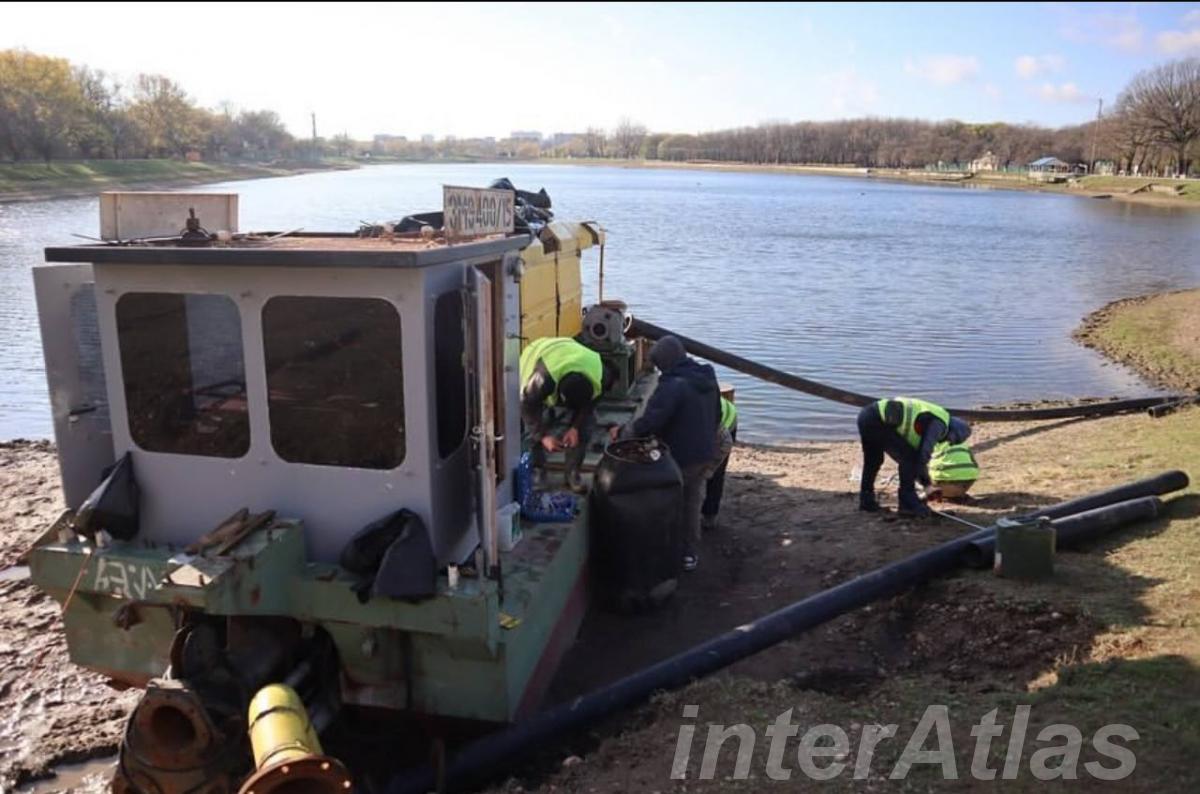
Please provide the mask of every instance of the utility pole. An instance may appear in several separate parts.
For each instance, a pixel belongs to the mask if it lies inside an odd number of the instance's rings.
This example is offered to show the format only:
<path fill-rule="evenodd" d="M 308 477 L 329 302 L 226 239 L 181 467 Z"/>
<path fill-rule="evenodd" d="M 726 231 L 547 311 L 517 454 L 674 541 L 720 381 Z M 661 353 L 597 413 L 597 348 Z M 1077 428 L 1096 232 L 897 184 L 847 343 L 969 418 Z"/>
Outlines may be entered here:
<path fill-rule="evenodd" d="M 1089 170 L 1089 174 L 1095 175 L 1096 153 L 1097 143 L 1099 127 L 1102 113 L 1103 102 L 1103 98 L 1098 98 L 1098 108 L 1096 120 L 1094 127 Z"/>
<path fill-rule="evenodd" d="M 318 159 L 317 135 L 316 116 L 314 111 L 311 115 L 312 131 L 311 136 L 312 158 L 314 160 Z"/>

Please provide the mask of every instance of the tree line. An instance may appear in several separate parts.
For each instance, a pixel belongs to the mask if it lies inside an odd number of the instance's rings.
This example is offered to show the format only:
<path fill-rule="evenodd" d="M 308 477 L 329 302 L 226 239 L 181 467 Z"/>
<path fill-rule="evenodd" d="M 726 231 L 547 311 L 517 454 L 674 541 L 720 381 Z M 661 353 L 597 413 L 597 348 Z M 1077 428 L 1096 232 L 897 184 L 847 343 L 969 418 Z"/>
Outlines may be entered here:
<path fill-rule="evenodd" d="M 370 151 L 430 159 L 458 156 L 528 159 L 543 156 L 784 164 L 848 165 L 883 168 L 970 168 L 971 163 L 990 153 L 1000 168 L 1021 168 L 1039 157 L 1054 156 L 1070 164 L 1108 161 L 1119 174 L 1190 174 L 1200 147 L 1200 58 L 1189 58 L 1164 64 L 1137 74 L 1120 94 L 1114 108 L 1095 122 L 1058 128 L 1000 123 L 935 122 L 900 118 L 864 118 L 823 122 L 768 122 L 753 126 L 691 134 L 650 132 L 645 126 L 625 117 L 610 131 L 595 127 L 557 142 L 445 140 L 435 144 L 399 141 L 389 145 L 357 143 L 344 134 L 326 142 L 297 142 L 272 110 L 238 110 L 227 104 L 215 110 L 199 107 L 179 84 L 161 75 L 139 74 L 127 85 L 106 72 L 21 50 L 0 51 L 0 157 L 10 159 L 177 157 L 272 159 L 305 151 L 349 155 Z"/>
<path fill-rule="evenodd" d="M 10 160 L 41 159 L 48 163 L 57 158 L 111 158 L 190 157 L 194 153 L 206 159 L 242 158 L 266 160 L 293 153 L 297 143 L 273 110 L 237 110 L 228 104 L 214 111 L 199 107 L 179 84 L 161 75 L 139 74 L 128 85 L 101 70 L 70 64 L 67 60 L 18 50 L 0 51 L 0 156 Z"/>
<path fill-rule="evenodd" d="M 1070 164 L 1108 161 L 1116 172 L 1131 174 L 1187 174 L 1195 171 L 1200 137 L 1200 59 L 1190 58 L 1161 65 L 1138 74 L 1121 93 L 1115 107 L 1100 119 L 1083 124 L 1059 128 L 1001 123 L 932 122 L 912 119 L 868 118 L 823 122 L 768 122 L 754 126 L 692 134 L 650 133 L 644 126 L 623 118 L 610 133 L 594 127 L 553 150 L 556 155 L 678 161 L 705 161 L 762 164 L 808 164 L 890 168 L 921 168 L 939 165 L 967 169 L 976 160 L 991 152 L 1000 168 L 1023 168 L 1038 157 L 1053 156 Z"/>

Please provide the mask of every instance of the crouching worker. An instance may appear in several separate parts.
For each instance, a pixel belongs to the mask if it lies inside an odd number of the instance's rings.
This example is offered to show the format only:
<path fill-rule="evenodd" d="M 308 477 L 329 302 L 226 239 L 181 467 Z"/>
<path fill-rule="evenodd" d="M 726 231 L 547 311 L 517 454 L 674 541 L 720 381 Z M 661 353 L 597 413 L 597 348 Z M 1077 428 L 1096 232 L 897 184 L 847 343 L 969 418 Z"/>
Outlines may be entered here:
<path fill-rule="evenodd" d="M 681 341 L 673 336 L 664 336 L 655 343 L 650 352 L 650 358 L 661 374 L 656 387 L 649 399 L 641 416 L 622 426 L 613 426 L 610 431 L 613 439 L 652 436 L 660 438 L 668 447 L 683 476 L 684 526 L 684 542 L 683 569 L 688 572 L 697 568 L 701 526 L 701 511 L 705 485 L 716 465 L 718 427 L 720 419 L 720 394 L 715 372 L 710 365 L 700 363 L 688 357 Z"/>
<path fill-rule="evenodd" d="M 918 497 L 915 486 L 918 481 L 928 487 L 932 483 L 927 469 L 935 446 L 943 441 L 958 445 L 970 435 L 970 428 L 965 422 L 952 418 L 946 409 L 933 403 L 915 398 L 897 397 L 877 401 L 866 406 L 859 412 L 858 425 L 863 453 L 863 460 L 859 499 L 859 510 L 876 511 L 880 509 L 874 493 L 874 484 L 886 454 L 898 463 L 900 480 L 899 495 L 899 514 L 910 517 L 928 517 L 929 510 Z"/>
<path fill-rule="evenodd" d="M 532 461 L 535 472 L 535 482 L 543 481 L 547 452 L 565 451 L 566 484 L 574 492 L 583 493 L 586 489 L 583 483 L 580 470 L 595 423 L 594 407 L 605 389 L 615 378 L 615 374 L 605 368 L 598 353 L 571 338 L 547 337 L 534 340 L 525 347 L 520 357 L 521 399 L 522 420 L 532 440 Z M 559 407 L 565 408 L 570 414 L 562 434 L 554 434 L 560 426 L 554 410 Z"/>
<path fill-rule="evenodd" d="M 951 444 L 943 441 L 935 447 L 928 469 L 933 489 L 928 495 L 929 501 L 938 498 L 952 500 L 964 498 L 979 476 L 979 466 L 970 448 L 964 443 Z"/>
<path fill-rule="evenodd" d="M 737 429 L 737 410 L 734 403 L 722 396 L 720 399 L 721 407 L 720 425 L 718 435 L 717 466 L 706 482 L 704 499 L 701 510 L 703 531 L 712 531 L 718 528 L 718 516 L 723 492 L 726 470 L 736 437 Z"/>

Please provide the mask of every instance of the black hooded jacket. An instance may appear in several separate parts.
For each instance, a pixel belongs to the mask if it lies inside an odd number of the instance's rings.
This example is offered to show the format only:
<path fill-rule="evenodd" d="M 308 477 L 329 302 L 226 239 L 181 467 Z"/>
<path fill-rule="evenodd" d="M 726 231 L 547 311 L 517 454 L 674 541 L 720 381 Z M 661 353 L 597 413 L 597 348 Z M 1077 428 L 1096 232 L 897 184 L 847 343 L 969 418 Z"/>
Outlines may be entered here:
<path fill-rule="evenodd" d="M 631 429 L 634 436 L 655 435 L 665 442 L 678 465 L 685 468 L 710 462 L 716 455 L 716 438 L 720 415 L 720 394 L 715 372 L 712 367 L 685 356 L 668 368 L 656 360 L 662 371 L 656 388 L 649 400 L 643 415 L 633 422 Z"/>

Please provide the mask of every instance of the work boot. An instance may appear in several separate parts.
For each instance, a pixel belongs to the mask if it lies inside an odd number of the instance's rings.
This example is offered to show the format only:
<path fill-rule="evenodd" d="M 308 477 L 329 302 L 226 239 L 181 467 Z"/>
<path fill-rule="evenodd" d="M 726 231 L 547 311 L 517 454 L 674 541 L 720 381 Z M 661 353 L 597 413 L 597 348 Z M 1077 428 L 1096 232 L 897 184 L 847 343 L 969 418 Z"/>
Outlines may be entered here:
<path fill-rule="evenodd" d="M 573 493 L 581 495 L 587 493 L 587 488 L 578 469 L 568 469 L 566 473 L 565 480 L 567 486 Z"/>
<path fill-rule="evenodd" d="M 871 495 L 860 495 L 858 510 L 868 512 L 879 512 L 881 508 L 873 494 Z"/>
<path fill-rule="evenodd" d="M 716 515 L 703 515 L 701 525 L 702 531 L 707 532 L 715 531 L 718 527 L 718 519 Z"/>
<path fill-rule="evenodd" d="M 698 555 L 694 554 L 684 554 L 682 561 L 682 569 L 686 572 L 692 572 L 698 567 Z"/>
<path fill-rule="evenodd" d="M 900 518 L 913 519 L 928 519 L 932 514 L 930 508 L 918 502 L 914 505 L 902 504 L 897 511 Z"/>

